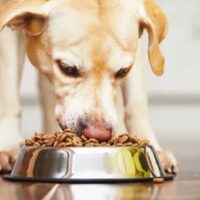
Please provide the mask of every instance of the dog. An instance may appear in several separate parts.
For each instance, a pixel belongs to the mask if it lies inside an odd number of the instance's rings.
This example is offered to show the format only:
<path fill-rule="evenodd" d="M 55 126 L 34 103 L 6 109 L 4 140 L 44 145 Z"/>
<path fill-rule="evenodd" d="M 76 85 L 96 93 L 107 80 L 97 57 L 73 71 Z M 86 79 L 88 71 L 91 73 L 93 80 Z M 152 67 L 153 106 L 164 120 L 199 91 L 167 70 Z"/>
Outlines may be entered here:
<path fill-rule="evenodd" d="M 149 139 L 157 151 L 166 172 L 171 173 L 177 173 L 177 162 L 173 155 L 160 147 L 150 122 L 146 91 L 143 82 L 144 82 L 141 41 L 143 31 L 147 31 L 149 38 L 148 56 L 152 70 L 156 75 L 162 75 L 164 70 L 164 58 L 161 52 L 159 45 L 166 35 L 167 31 L 167 20 L 163 12 L 154 0 L 46 0 L 5 0 L 0 7 L 0 29 L 3 30 L 0 36 L 0 81 L 1 92 L 0 129 L 2 135 L 0 143 L 0 165 L 3 170 L 11 170 L 17 152 L 12 149 L 17 149 L 19 144 L 19 130 L 20 108 L 18 91 L 20 82 L 24 56 L 24 46 L 31 62 L 41 73 L 40 85 L 46 119 L 46 128 L 50 130 L 54 128 L 55 121 L 52 115 L 55 106 L 55 118 L 62 129 L 70 129 L 77 133 L 102 141 L 107 141 L 115 134 L 125 132 L 134 133 Z M 12 33 L 6 26 L 17 31 Z M 45 78 L 50 82 L 51 88 Z"/>

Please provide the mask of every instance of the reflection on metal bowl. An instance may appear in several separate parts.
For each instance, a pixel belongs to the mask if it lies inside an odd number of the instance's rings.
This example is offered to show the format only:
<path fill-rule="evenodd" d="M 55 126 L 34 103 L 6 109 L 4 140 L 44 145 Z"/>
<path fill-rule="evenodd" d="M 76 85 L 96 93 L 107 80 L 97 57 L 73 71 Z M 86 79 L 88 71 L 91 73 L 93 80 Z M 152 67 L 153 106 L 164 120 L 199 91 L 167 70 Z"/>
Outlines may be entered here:
<path fill-rule="evenodd" d="M 3 177 L 8 180 L 19 181 L 25 181 L 56 182 L 123 182 L 146 181 L 151 181 L 156 178 L 171 179 L 174 177 L 170 176 L 165 176 L 157 158 L 154 149 L 150 146 L 135 146 L 131 147 L 99 147 L 61 148 L 55 148 L 49 147 L 39 148 L 23 147 L 20 152 L 13 170 L 10 176 Z"/>

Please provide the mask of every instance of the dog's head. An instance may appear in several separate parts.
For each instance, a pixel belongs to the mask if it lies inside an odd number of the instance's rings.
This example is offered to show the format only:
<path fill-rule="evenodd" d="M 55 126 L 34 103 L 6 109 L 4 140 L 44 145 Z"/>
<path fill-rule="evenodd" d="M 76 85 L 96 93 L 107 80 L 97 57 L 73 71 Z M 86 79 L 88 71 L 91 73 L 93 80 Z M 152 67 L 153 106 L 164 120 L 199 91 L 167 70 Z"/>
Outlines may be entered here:
<path fill-rule="evenodd" d="M 108 139 L 111 135 L 112 130 L 117 122 L 117 117 L 114 105 L 115 94 L 117 85 L 121 83 L 127 76 L 134 64 L 137 47 L 139 38 L 145 28 L 148 32 L 149 36 L 149 46 L 148 51 L 151 67 L 155 74 L 160 75 L 163 73 L 164 60 L 159 48 L 159 44 L 164 37 L 167 29 L 165 16 L 153 0 L 45 0 L 8 0 L 0 9 L 0 30 L 6 25 L 13 29 L 23 30 L 26 36 L 27 50 L 28 55 L 32 64 L 41 70 L 48 78 L 53 86 L 57 102 L 55 110 L 57 121 L 63 129 L 68 128 L 80 133 L 102 140 Z"/>

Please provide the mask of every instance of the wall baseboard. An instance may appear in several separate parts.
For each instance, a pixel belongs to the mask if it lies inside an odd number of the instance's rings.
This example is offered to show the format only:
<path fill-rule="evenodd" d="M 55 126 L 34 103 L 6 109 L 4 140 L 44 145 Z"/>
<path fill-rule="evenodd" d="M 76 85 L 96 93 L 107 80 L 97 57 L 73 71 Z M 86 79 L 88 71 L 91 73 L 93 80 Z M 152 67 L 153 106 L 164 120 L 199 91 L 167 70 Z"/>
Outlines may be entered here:
<path fill-rule="evenodd" d="M 168 105 L 175 106 L 180 105 L 178 106 L 188 105 L 195 106 L 200 105 L 200 95 L 178 95 L 180 94 L 176 95 L 157 95 L 151 94 L 153 95 L 149 95 L 149 101 L 150 105 L 154 106 L 159 105 Z M 23 96 L 22 95 L 21 100 L 22 105 L 27 106 L 38 106 L 40 103 L 39 97 L 33 96 Z"/>

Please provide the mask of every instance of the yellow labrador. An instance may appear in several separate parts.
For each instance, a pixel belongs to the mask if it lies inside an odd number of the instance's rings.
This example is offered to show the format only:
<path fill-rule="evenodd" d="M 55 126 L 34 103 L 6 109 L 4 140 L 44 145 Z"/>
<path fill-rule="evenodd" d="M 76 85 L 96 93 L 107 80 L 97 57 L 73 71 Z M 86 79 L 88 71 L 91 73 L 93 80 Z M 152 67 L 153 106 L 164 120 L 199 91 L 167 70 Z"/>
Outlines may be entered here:
<path fill-rule="evenodd" d="M 143 83 L 143 73 L 142 58 L 140 50 L 140 40 L 143 30 L 147 30 L 149 37 L 148 55 L 153 72 L 157 75 L 162 75 L 164 66 L 164 59 L 158 44 L 163 40 L 167 31 L 167 22 L 165 16 L 154 0 L 29 0 L 7 0 L 0 6 L 0 30 L 7 26 L 14 30 L 23 31 L 26 39 L 26 50 L 31 63 L 40 70 L 40 72 L 48 78 L 52 86 L 56 101 L 55 106 L 55 116 L 60 127 L 71 129 L 77 133 L 103 141 L 107 140 L 114 134 L 125 132 L 136 133 L 149 139 L 159 153 L 160 157 L 167 172 L 172 173 L 176 171 L 176 161 L 171 154 L 161 149 L 150 124 L 146 93 Z M 6 29 L 1 34 L 0 48 L 2 49 L 0 66 L 1 74 L 1 102 L 4 106 L 0 111 L 0 129 L 3 139 L 0 143 L 0 150 L 7 150 L 0 153 L 0 165 L 5 169 L 11 169 L 10 157 L 11 158 L 10 150 L 18 145 L 18 129 L 20 108 L 18 98 L 18 87 L 20 79 L 21 70 L 23 55 L 19 37 Z M 48 102 L 51 101 L 46 88 L 42 87 Z"/>

